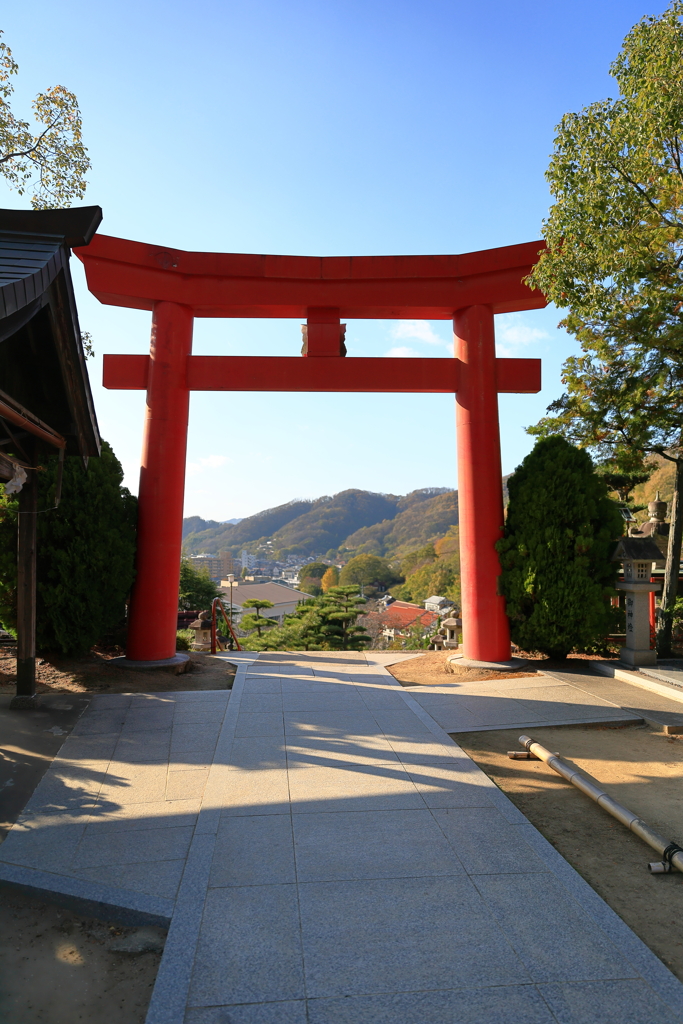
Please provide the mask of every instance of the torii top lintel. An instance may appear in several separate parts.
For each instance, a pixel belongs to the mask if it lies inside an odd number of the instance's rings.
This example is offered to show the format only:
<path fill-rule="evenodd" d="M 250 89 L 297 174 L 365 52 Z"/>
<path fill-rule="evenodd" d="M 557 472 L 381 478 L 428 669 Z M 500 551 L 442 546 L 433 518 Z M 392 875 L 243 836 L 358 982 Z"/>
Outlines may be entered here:
<path fill-rule="evenodd" d="M 306 318 L 311 310 L 323 307 L 334 309 L 342 319 L 450 319 L 456 310 L 478 304 L 488 305 L 497 314 L 545 307 L 545 295 L 523 284 L 545 244 L 539 241 L 456 255 L 321 257 L 189 252 L 97 234 L 89 245 L 74 250 L 85 266 L 89 289 L 102 303 L 151 310 L 156 302 L 167 300 L 191 307 L 195 317 Z"/>

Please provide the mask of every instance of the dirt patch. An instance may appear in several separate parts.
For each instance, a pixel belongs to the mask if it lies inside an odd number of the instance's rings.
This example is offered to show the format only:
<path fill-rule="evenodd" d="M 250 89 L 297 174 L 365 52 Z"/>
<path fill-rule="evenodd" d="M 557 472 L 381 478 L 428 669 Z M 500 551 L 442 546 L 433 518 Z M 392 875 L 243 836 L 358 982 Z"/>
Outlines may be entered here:
<path fill-rule="evenodd" d="M 467 669 L 458 666 L 457 662 L 448 662 L 448 657 L 452 656 L 452 652 L 429 651 L 418 657 L 387 666 L 387 670 L 404 686 L 420 685 L 433 686 L 456 682 L 483 681 L 523 676 L 538 674 L 535 669 L 527 670 L 517 673 Z"/>
<path fill-rule="evenodd" d="M 451 735 L 566 859 L 679 979 L 683 981 L 683 879 L 678 871 L 668 875 L 650 875 L 646 864 L 659 858 L 652 849 L 540 761 L 512 761 L 506 757 L 507 750 L 520 749 L 518 729 Z M 618 727 L 539 727 L 525 732 L 597 780 L 615 798 L 671 840 L 683 845 L 683 738 L 666 736 L 647 726 Z"/>
<path fill-rule="evenodd" d="M 115 654 L 94 650 L 81 658 L 46 658 L 38 660 L 36 668 L 36 688 L 38 693 L 125 693 L 230 689 L 237 668 L 227 661 L 215 659 L 201 653 L 191 652 L 189 670 L 180 674 L 167 670 L 143 670 L 121 669 L 112 664 Z M 0 694 L 13 693 L 16 685 L 16 652 L 12 648 L 0 650 Z"/>
<path fill-rule="evenodd" d="M 0 892 L 0 1020 L 5 1024 L 67 1024 L 82 1021 L 91 1024 L 143 1024 L 149 1003 L 161 956 L 164 934 L 161 930 L 122 928 L 79 916 L 50 904 L 46 904 L 3 888 Z M 158 947 L 138 954 L 116 952 L 115 945 Z M 155 937 L 158 942 L 134 940 Z"/>

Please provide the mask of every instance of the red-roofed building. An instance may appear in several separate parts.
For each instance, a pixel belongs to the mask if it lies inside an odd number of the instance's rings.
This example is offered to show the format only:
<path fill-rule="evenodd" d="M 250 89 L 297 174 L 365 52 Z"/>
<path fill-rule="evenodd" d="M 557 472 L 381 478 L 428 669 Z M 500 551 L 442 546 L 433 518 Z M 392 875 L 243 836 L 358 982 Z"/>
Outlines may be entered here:
<path fill-rule="evenodd" d="M 373 635 L 381 635 L 390 640 L 401 639 L 408 636 L 411 629 L 419 625 L 424 630 L 424 634 L 433 632 L 436 628 L 439 616 L 435 613 L 425 610 L 422 606 L 402 601 L 393 601 L 384 612 L 372 612 L 363 617 L 361 624 Z"/>

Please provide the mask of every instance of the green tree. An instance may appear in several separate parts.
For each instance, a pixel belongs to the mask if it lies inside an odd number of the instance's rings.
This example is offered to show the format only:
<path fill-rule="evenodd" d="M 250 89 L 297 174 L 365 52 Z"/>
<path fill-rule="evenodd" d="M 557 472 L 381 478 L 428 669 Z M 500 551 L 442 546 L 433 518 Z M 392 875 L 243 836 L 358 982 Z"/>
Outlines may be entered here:
<path fill-rule="evenodd" d="M 645 17 L 632 29 L 610 71 L 620 89 L 620 97 L 594 103 L 577 114 L 567 114 L 560 123 L 547 176 L 555 201 L 543 229 L 547 246 L 529 280 L 568 313 L 562 323 L 581 343 L 584 355 L 570 359 L 563 370 L 568 392 L 548 409 L 557 415 L 541 421 L 533 431 L 542 435 L 557 433 L 595 452 L 599 460 L 614 460 L 623 472 L 639 471 L 647 454 L 657 453 L 675 463 L 676 471 L 665 579 L 658 618 L 658 648 L 661 654 L 669 652 L 683 530 L 683 322 L 683 56 L 683 1 L 675 0 L 660 17 Z"/>
<path fill-rule="evenodd" d="M 255 650 L 322 650 L 322 640 L 320 634 L 321 618 L 318 611 L 318 599 L 309 599 L 300 603 L 295 612 L 286 616 L 283 625 L 270 629 L 259 639 L 250 637 L 250 647 Z"/>
<path fill-rule="evenodd" d="M 239 625 L 242 630 L 249 632 L 255 630 L 257 635 L 257 639 L 261 640 L 262 636 L 262 632 L 275 626 L 276 624 L 273 620 L 259 615 L 260 611 L 274 607 L 273 603 L 264 599 L 252 598 L 244 601 L 241 607 L 244 609 L 254 609 L 254 614 L 242 615 Z"/>
<path fill-rule="evenodd" d="M 632 491 L 638 486 L 648 481 L 654 470 L 654 464 L 644 465 L 641 470 L 631 467 L 627 470 L 614 461 L 608 461 L 597 466 L 597 471 L 603 478 L 609 489 L 617 493 L 622 504 L 632 512 L 640 511 L 648 506 L 635 505 L 632 500 Z"/>
<path fill-rule="evenodd" d="M 363 553 L 351 558 L 342 569 L 340 575 L 340 584 L 344 586 L 352 584 L 357 584 L 361 586 L 375 586 L 382 590 L 386 590 L 390 586 L 401 581 L 401 577 L 391 568 L 386 559 L 370 554 Z"/>
<path fill-rule="evenodd" d="M 179 592 L 179 610 L 209 610 L 215 597 L 223 597 L 222 591 L 210 578 L 206 568 L 197 569 L 188 558 L 184 557 L 181 560 Z"/>
<path fill-rule="evenodd" d="M 446 535 L 432 544 L 427 545 L 408 555 L 401 561 L 401 571 L 407 576 L 402 586 L 392 588 L 391 594 L 401 600 L 420 604 L 433 595 L 445 596 L 459 605 L 461 595 L 460 586 L 459 527 L 452 527 Z"/>
<path fill-rule="evenodd" d="M 85 178 L 90 162 L 82 140 L 82 120 L 76 96 L 61 85 L 52 87 L 37 95 L 33 103 L 34 116 L 39 126 L 36 135 L 28 122 L 17 117 L 9 107 L 14 88 L 12 79 L 18 72 L 18 66 L 8 45 L 0 40 L 0 171 L 9 185 L 22 195 L 27 191 L 32 192 L 31 204 L 36 209 L 67 207 L 84 196 L 87 184 Z"/>
<path fill-rule="evenodd" d="M 371 641 L 363 627 L 357 626 L 357 620 L 366 601 L 358 595 L 358 586 L 332 587 L 324 596 L 302 601 L 294 612 L 286 616 L 283 624 L 255 637 L 250 637 L 250 646 L 255 650 L 361 650 Z M 252 621 L 246 624 L 244 616 L 240 624 L 242 628 L 256 629 L 256 616 L 251 616 Z M 268 621 L 260 617 L 260 622 L 263 627 Z M 259 602 L 260 607 L 264 607 L 264 602 Z"/>
<path fill-rule="evenodd" d="M 321 650 L 324 642 L 321 633 L 322 619 L 320 613 L 321 600 L 317 597 L 300 602 L 295 611 L 285 617 L 284 628 L 288 630 L 287 641 L 291 645 L 288 649 Z"/>
<path fill-rule="evenodd" d="M 339 569 L 335 566 L 329 566 L 321 580 L 321 588 L 324 594 L 330 589 L 339 584 Z"/>
<path fill-rule="evenodd" d="M 137 501 L 122 484 L 123 474 L 121 466 L 109 445 L 103 441 L 101 457 L 89 460 L 87 471 L 79 458 L 68 458 L 64 461 L 61 502 L 54 509 L 58 466 L 57 455 L 41 459 L 45 471 L 39 473 L 39 511 L 37 526 L 37 606 L 36 639 L 39 651 L 77 655 L 86 651 L 109 632 L 123 625 L 126 600 L 133 582 L 136 535 Z M 5 628 L 16 629 L 16 531 L 18 502 L 6 496 L 0 499 L 0 619 Z"/>
<path fill-rule="evenodd" d="M 402 575 L 406 578 L 424 565 L 429 563 L 435 561 L 437 557 L 434 544 L 430 542 L 406 555 L 401 561 L 400 565 Z"/>
<path fill-rule="evenodd" d="M 623 522 L 615 502 L 609 499 L 605 482 L 596 474 L 589 455 L 558 436 L 540 439 L 509 480 L 509 502 L 504 537 L 497 544 L 503 570 L 500 579 L 513 639 L 524 650 L 538 650 L 556 658 L 564 658 L 571 650 L 588 648 L 603 639 L 610 629 L 611 612 L 609 603 L 617 566 L 609 560 L 615 539 L 621 535 Z"/>
<path fill-rule="evenodd" d="M 360 650 L 371 641 L 364 627 L 357 626 L 357 619 L 366 600 L 360 596 L 356 585 L 332 587 L 320 600 L 317 610 L 320 617 L 319 635 L 324 649 L 335 650 Z"/>
<path fill-rule="evenodd" d="M 435 631 L 433 627 L 427 631 L 422 624 L 418 623 L 409 627 L 408 634 L 401 645 L 403 649 L 410 650 L 424 650 L 429 648 L 430 642 L 430 637 Z"/>

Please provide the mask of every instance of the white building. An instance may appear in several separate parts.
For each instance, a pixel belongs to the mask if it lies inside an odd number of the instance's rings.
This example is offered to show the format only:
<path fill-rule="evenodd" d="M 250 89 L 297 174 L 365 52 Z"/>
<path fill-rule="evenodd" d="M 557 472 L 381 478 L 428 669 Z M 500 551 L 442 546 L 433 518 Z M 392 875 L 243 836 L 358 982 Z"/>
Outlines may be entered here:
<path fill-rule="evenodd" d="M 445 613 L 447 609 L 451 609 L 454 605 L 453 601 L 444 597 L 435 595 L 428 598 L 424 601 L 424 606 L 425 610 L 435 612 L 440 615 Z"/>
<path fill-rule="evenodd" d="M 241 561 L 242 569 L 253 569 L 257 560 L 255 556 L 251 554 L 244 548 L 241 553 Z"/>

